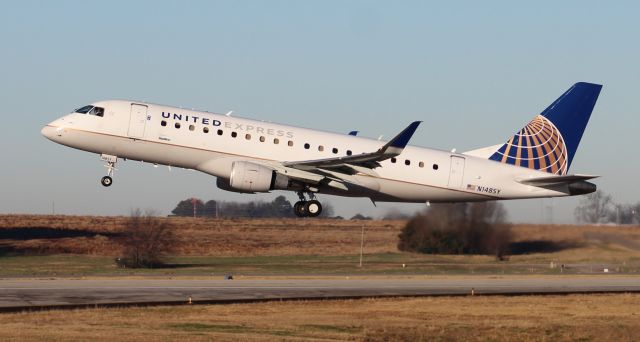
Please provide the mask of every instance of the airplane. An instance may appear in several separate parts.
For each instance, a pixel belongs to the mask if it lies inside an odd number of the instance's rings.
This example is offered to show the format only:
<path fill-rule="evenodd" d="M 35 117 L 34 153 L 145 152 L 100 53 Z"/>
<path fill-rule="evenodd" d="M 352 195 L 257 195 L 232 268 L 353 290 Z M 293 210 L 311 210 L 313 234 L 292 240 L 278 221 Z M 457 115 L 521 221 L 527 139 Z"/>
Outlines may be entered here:
<path fill-rule="evenodd" d="M 575 84 L 504 143 L 461 153 L 407 145 L 422 121 L 414 121 L 389 141 L 359 136 L 355 133 L 340 134 L 225 115 L 129 100 L 100 101 L 84 106 L 46 125 L 40 132 L 47 138 L 62 145 L 97 154 L 106 162 L 107 174 L 100 180 L 104 187 L 112 186 L 115 166 L 119 159 L 140 161 L 201 171 L 216 178 L 217 188 L 240 193 L 262 193 L 278 190 L 295 191 L 300 199 L 293 207 L 295 215 L 302 217 L 317 217 L 323 208 L 316 194 L 369 198 L 373 202 L 404 202 L 419 203 L 458 202 L 557 197 L 587 194 L 596 191 L 596 185 L 587 181 L 599 176 L 568 173 L 582 136 L 603 85 L 581 82 Z"/>

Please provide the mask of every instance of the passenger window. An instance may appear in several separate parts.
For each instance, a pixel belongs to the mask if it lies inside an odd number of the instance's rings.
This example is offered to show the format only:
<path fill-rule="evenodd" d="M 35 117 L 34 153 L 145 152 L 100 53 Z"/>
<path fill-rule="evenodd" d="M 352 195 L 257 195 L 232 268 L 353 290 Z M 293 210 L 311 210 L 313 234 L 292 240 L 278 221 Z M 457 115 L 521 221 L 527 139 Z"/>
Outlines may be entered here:
<path fill-rule="evenodd" d="M 190 131 L 194 131 L 195 130 L 195 126 L 194 125 L 190 125 L 189 128 Z"/>
<path fill-rule="evenodd" d="M 273 144 L 279 144 L 279 139 L 278 138 L 274 138 L 273 142 L 275 143 Z"/>
<path fill-rule="evenodd" d="M 246 134 L 245 137 L 246 140 L 251 140 L 251 135 L 250 134 Z"/>
<path fill-rule="evenodd" d="M 320 145 L 318 147 L 318 151 L 322 152 L 323 150 L 324 152 L 324 146 Z"/>
<path fill-rule="evenodd" d="M 236 133 L 235 131 L 231 133 L 231 137 L 235 138 L 236 136 L 237 138 L 237 131 Z"/>
<path fill-rule="evenodd" d="M 292 147 L 294 145 L 293 141 L 289 140 L 288 142 L 288 146 Z"/>
<path fill-rule="evenodd" d="M 180 129 L 181 126 L 179 122 L 176 122 L 174 126 L 175 126 L 176 129 Z"/>
<path fill-rule="evenodd" d="M 164 120 L 161 121 L 161 126 L 165 127 L 167 124 L 168 123 Z"/>
<path fill-rule="evenodd" d="M 405 165 L 409 166 L 411 162 L 409 161 L 411 160 L 406 159 L 405 161 Z"/>
<path fill-rule="evenodd" d="M 351 156 L 352 155 L 352 151 L 351 150 L 347 150 L 346 154 L 348 155 L 346 156 Z"/>
<path fill-rule="evenodd" d="M 265 142 L 265 137 L 264 136 L 260 136 L 259 140 L 261 141 L 259 142 Z"/>
<path fill-rule="evenodd" d="M 394 157 L 392 158 L 391 159 L 391 163 L 396 163 L 396 158 Z"/>
<path fill-rule="evenodd" d="M 306 143 L 305 142 L 304 147 L 305 149 L 309 149 L 310 148 L 310 144 Z"/>
<path fill-rule="evenodd" d="M 424 162 L 419 162 L 418 166 L 421 168 L 425 167 L 424 166 Z"/>
<path fill-rule="evenodd" d="M 333 148 L 332 151 L 335 155 L 336 154 L 338 153 L 338 149 L 337 148 Z"/>
<path fill-rule="evenodd" d="M 433 164 L 433 170 L 438 170 L 438 165 L 437 164 Z"/>
<path fill-rule="evenodd" d="M 209 133 L 209 127 L 203 127 L 203 132 L 205 133 Z"/>
<path fill-rule="evenodd" d="M 218 135 L 221 136 L 223 135 L 223 131 L 220 129 L 218 129 L 217 132 Z"/>

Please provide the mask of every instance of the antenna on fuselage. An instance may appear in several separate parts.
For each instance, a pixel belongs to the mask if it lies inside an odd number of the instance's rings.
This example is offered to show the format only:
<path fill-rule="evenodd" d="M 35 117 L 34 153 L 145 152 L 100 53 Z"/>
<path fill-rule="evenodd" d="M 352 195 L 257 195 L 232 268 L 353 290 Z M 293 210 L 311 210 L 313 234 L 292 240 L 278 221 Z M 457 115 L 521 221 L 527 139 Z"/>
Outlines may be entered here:
<path fill-rule="evenodd" d="M 229 116 L 227 117 L 231 116 L 232 112 L 233 113 L 233 110 L 230 111 L 225 114 L 225 116 Z"/>
<path fill-rule="evenodd" d="M 382 139 L 384 135 L 380 135 L 377 140 L 379 141 L 382 140 Z"/>

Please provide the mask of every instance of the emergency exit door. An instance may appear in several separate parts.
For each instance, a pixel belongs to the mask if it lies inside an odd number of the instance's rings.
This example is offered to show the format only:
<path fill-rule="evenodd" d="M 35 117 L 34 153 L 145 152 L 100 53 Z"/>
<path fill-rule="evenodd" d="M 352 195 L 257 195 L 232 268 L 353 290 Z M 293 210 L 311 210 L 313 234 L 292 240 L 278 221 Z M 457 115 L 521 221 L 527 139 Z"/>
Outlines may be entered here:
<path fill-rule="evenodd" d="M 132 138 L 143 138 L 144 136 L 145 128 L 147 120 L 147 105 L 131 104 L 130 118 L 128 132 L 128 136 Z"/>
<path fill-rule="evenodd" d="M 458 156 L 451 156 L 450 167 L 450 173 L 448 185 L 449 188 L 457 189 L 461 188 L 463 181 L 464 172 L 465 164 L 465 158 Z"/>

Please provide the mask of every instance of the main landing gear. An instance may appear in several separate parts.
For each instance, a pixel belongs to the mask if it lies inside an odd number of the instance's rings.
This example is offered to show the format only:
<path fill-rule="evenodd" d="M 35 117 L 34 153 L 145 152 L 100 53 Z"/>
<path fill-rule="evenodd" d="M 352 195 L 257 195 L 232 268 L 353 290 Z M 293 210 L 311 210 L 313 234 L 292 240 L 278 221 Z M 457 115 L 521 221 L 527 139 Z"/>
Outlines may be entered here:
<path fill-rule="evenodd" d="M 315 195 L 309 191 L 309 200 L 306 200 L 303 192 L 298 192 L 298 194 L 300 201 L 296 202 L 293 207 L 295 215 L 299 217 L 316 217 L 320 215 L 322 211 L 322 206 L 320 202 L 315 199 Z"/>
<path fill-rule="evenodd" d="M 112 185 L 113 181 L 113 177 L 115 169 L 115 165 L 117 161 L 117 156 L 102 154 L 100 159 L 108 163 L 104 166 L 108 169 L 107 174 L 107 176 L 102 177 L 101 182 L 102 186 L 108 187 Z"/>

